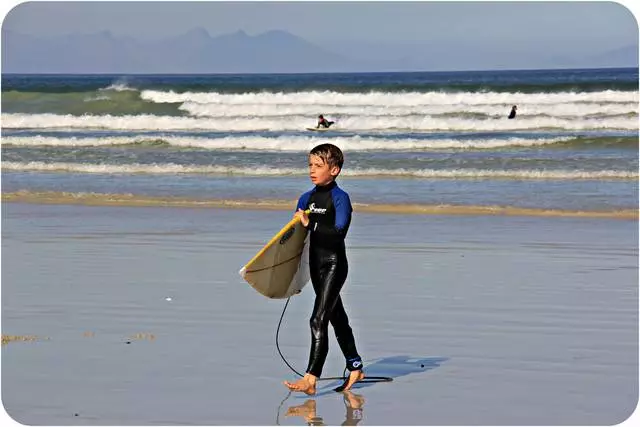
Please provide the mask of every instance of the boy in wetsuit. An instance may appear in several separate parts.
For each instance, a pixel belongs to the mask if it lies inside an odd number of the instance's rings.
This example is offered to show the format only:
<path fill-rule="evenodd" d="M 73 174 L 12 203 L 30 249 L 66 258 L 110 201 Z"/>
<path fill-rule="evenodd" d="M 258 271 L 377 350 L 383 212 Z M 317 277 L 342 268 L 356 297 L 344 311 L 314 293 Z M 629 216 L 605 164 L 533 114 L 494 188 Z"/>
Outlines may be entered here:
<path fill-rule="evenodd" d="M 329 121 L 324 118 L 323 115 L 319 115 L 318 119 L 318 123 L 316 128 L 321 128 L 319 127 L 328 128 L 334 123 L 333 121 Z"/>
<path fill-rule="evenodd" d="M 328 324 L 332 325 L 338 342 L 345 358 L 350 375 L 343 385 L 344 390 L 348 390 L 357 382 L 364 378 L 362 360 L 356 349 L 354 337 L 339 293 L 346 279 L 348 271 L 345 244 L 345 238 L 351 221 L 352 207 L 348 194 L 337 186 L 335 179 L 341 171 L 344 160 L 343 154 L 339 148 L 331 144 L 322 144 L 312 149 L 309 154 L 309 172 L 310 178 L 315 187 L 300 197 L 294 217 L 298 217 L 310 233 L 309 262 L 311 279 L 316 296 L 310 323 L 311 331 L 311 346 L 308 366 L 304 377 L 294 383 L 283 382 L 290 390 L 303 392 L 310 395 L 316 393 L 316 381 L 320 377 L 328 352 Z M 304 213 L 308 209 L 310 214 Z"/>
<path fill-rule="evenodd" d="M 514 119 L 516 116 L 517 106 L 514 105 L 512 108 L 508 117 L 508 119 Z"/>

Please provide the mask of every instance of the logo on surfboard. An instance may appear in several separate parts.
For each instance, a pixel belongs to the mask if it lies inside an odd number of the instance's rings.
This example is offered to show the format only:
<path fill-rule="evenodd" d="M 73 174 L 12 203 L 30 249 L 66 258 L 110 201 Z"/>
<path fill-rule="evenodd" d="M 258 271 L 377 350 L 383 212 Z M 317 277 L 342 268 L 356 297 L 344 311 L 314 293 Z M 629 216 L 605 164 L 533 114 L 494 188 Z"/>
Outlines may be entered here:
<path fill-rule="evenodd" d="M 279 242 L 281 245 L 288 241 L 294 233 L 296 228 L 292 227 L 284 233 Z"/>

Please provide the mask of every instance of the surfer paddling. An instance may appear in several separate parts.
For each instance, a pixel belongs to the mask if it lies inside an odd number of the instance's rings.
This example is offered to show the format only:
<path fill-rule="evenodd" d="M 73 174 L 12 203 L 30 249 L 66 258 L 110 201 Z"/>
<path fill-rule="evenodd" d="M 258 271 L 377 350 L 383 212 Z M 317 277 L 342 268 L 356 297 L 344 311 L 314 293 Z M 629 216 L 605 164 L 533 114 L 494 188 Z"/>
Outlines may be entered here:
<path fill-rule="evenodd" d="M 341 350 L 345 358 L 349 376 L 339 390 L 349 390 L 357 382 L 364 379 L 362 360 L 356 349 L 354 336 L 339 293 L 347 277 L 348 269 L 345 245 L 345 238 L 352 218 L 352 208 L 349 195 L 334 182 L 341 171 L 344 160 L 342 151 L 333 144 L 321 144 L 312 149 L 309 154 L 309 176 L 315 187 L 300 197 L 294 217 L 299 217 L 302 224 L 310 231 L 309 263 L 311 280 L 316 296 L 313 310 L 310 321 L 311 335 L 311 345 L 308 365 L 305 375 L 296 382 L 283 381 L 290 390 L 313 395 L 316 391 L 316 383 L 321 374 L 328 352 L 328 325 L 331 323 Z"/>
<path fill-rule="evenodd" d="M 335 123 L 333 122 L 335 121 L 329 121 L 322 116 L 324 115 L 319 115 L 318 118 L 318 122 L 316 128 L 328 128 Z"/>

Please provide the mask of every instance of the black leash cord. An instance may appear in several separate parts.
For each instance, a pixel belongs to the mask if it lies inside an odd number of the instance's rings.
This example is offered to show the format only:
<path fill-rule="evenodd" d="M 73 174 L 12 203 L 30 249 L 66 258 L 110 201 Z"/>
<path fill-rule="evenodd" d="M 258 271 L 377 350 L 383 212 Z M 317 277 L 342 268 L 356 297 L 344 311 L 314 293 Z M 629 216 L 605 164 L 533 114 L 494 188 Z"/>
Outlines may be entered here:
<path fill-rule="evenodd" d="M 277 350 L 280 356 L 286 365 L 296 374 L 301 377 L 304 375 L 300 373 L 290 365 L 283 355 L 279 347 L 279 333 L 285 312 L 290 301 L 290 296 L 286 302 L 279 320 L 277 328 L 276 333 L 275 341 Z M 361 383 L 389 382 L 393 380 L 391 377 L 369 376 L 364 376 L 366 377 L 362 380 L 358 382 Z M 345 368 L 343 372 L 342 377 L 323 377 L 317 379 L 319 380 L 341 380 L 343 381 L 347 379 L 346 373 L 347 369 Z"/>

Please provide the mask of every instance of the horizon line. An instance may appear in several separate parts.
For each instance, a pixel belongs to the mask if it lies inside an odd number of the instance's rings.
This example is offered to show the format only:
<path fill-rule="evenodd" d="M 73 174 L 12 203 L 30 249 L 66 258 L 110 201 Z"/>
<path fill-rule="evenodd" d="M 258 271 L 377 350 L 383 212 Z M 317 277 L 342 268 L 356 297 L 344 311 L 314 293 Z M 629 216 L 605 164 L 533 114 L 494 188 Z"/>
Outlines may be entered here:
<path fill-rule="evenodd" d="M 481 72 L 521 72 L 544 71 L 585 71 L 608 70 L 639 70 L 640 66 L 623 67 L 615 66 L 609 67 L 585 67 L 535 68 L 499 69 L 480 69 L 458 70 L 435 70 L 387 71 L 347 71 L 297 72 L 218 72 L 204 73 L 200 72 L 196 73 L 151 73 L 129 72 L 101 72 L 79 73 L 32 73 L 10 72 L 0 72 L 2 76 L 20 75 L 21 76 L 94 76 L 98 75 L 107 76 L 120 76 L 124 75 L 141 76 L 194 76 L 237 75 L 308 75 L 331 74 L 393 74 L 397 73 L 408 74 L 431 73 L 458 73 Z"/>

